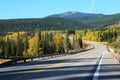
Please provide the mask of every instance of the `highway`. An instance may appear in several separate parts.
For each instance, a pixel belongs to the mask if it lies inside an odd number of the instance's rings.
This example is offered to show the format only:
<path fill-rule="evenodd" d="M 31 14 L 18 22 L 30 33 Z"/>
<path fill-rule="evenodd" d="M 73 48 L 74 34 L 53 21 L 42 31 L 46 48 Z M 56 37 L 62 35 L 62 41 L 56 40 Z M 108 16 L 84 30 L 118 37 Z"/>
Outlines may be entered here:
<path fill-rule="evenodd" d="M 112 58 L 108 51 L 106 46 L 103 45 L 96 42 L 87 41 L 87 43 L 92 45 L 96 48 L 94 49 L 79 53 L 65 56 L 61 57 L 44 60 L 40 61 L 36 61 L 27 63 L 17 64 L 12 66 L 4 67 L 0 67 L 0 80 L 120 80 L 120 64 L 119 64 L 113 59 Z"/>

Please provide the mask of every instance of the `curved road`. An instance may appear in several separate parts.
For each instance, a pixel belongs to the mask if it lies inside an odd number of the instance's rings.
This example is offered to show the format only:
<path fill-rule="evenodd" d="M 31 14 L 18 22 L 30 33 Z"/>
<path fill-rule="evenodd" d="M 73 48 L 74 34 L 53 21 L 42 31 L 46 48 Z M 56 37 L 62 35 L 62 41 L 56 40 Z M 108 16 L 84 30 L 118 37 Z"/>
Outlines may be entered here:
<path fill-rule="evenodd" d="M 87 43 L 92 45 L 96 48 L 88 51 L 75 54 L 61 57 L 45 60 L 40 61 L 36 61 L 28 63 L 18 64 L 12 66 L 6 67 L 0 67 L 0 80 L 120 80 L 120 65 L 113 60 L 111 56 L 110 56 L 108 51 L 107 50 L 106 46 L 100 44 L 96 42 L 92 42 L 88 41 Z"/>

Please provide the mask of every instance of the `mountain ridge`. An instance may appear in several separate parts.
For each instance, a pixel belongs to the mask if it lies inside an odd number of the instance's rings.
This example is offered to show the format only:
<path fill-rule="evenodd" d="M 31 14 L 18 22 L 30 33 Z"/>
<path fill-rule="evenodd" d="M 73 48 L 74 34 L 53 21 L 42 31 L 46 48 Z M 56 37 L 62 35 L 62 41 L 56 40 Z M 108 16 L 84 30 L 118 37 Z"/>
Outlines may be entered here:
<path fill-rule="evenodd" d="M 116 23 L 120 21 L 120 13 L 108 15 L 100 14 L 88 13 L 78 12 L 71 11 L 67 12 L 58 14 L 53 15 L 55 14 L 47 16 L 50 17 L 60 17 L 69 19 L 82 23 L 89 25 L 89 27 L 95 28 L 98 27 L 104 27 L 108 25 L 110 25 Z M 67 15 L 64 15 L 65 14 Z"/>
<path fill-rule="evenodd" d="M 70 11 L 66 12 L 57 14 L 53 14 L 46 17 L 58 17 L 71 18 L 80 17 L 82 16 L 89 17 L 93 16 L 96 17 L 94 16 L 99 17 L 104 16 L 104 14 L 99 14 L 91 13 L 87 13 L 75 11 Z"/>
<path fill-rule="evenodd" d="M 37 29 L 46 30 L 69 30 L 84 29 L 97 29 L 104 28 L 109 25 L 110 25 L 120 22 L 120 13 L 112 15 L 96 14 L 98 15 L 90 14 L 79 13 L 85 16 L 82 16 L 78 15 L 76 16 L 74 15 L 78 12 L 68 12 L 65 14 L 64 15 L 68 17 L 69 17 L 72 13 L 73 17 L 67 18 L 63 16 L 64 17 L 50 17 L 50 16 L 43 18 L 28 18 L 18 19 L 14 19 L 0 20 L 0 31 L 14 31 L 21 30 L 19 31 L 28 30 L 32 30 L 32 31 Z M 81 17 L 76 17 L 79 16 Z"/>

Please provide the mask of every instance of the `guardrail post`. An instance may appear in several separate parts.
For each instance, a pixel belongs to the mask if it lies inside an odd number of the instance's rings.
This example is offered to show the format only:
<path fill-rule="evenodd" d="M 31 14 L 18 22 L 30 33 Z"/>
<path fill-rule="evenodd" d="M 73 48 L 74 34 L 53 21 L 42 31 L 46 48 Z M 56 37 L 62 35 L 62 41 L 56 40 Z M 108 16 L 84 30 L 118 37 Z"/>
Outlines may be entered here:
<path fill-rule="evenodd" d="M 24 62 L 26 62 L 26 59 L 24 59 Z"/>
<path fill-rule="evenodd" d="M 31 61 L 33 61 L 33 58 L 31 58 Z"/>
<path fill-rule="evenodd" d="M 17 59 L 15 62 L 16 65 L 17 61 Z"/>

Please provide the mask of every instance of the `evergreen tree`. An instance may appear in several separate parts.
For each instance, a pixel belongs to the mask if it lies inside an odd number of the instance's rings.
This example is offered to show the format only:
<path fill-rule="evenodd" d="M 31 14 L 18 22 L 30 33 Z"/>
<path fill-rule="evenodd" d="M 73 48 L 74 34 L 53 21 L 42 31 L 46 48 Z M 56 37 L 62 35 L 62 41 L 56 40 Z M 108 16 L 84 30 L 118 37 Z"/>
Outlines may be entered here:
<path fill-rule="evenodd" d="M 19 56 L 23 56 L 24 45 L 22 41 L 22 39 L 20 39 L 20 35 L 18 30 L 18 32 L 17 35 L 18 33 L 17 40 L 17 46 L 16 57 Z"/>
<path fill-rule="evenodd" d="M 5 39 L 4 41 L 1 37 L 0 40 L 0 57 L 6 56 L 5 55 L 5 42 L 6 44 Z"/>
<path fill-rule="evenodd" d="M 38 45 L 37 49 L 38 47 L 37 51 L 38 55 L 40 54 L 41 50 L 41 43 L 42 45 L 41 41 L 42 37 L 41 36 L 41 31 L 39 29 L 38 34 L 38 42 L 37 47 Z"/>
<path fill-rule="evenodd" d="M 80 38 L 78 39 L 79 45 L 80 46 L 78 47 L 83 48 L 83 45 L 82 38 Z"/>
<path fill-rule="evenodd" d="M 67 53 L 70 49 L 72 49 L 69 38 L 69 34 L 67 30 L 66 32 L 65 45 Z"/>
<path fill-rule="evenodd" d="M 27 51 L 29 47 L 28 38 L 27 32 L 25 32 L 25 36 L 24 45 L 24 55 L 27 56 L 28 56 L 28 52 Z"/>
<path fill-rule="evenodd" d="M 9 58 L 8 57 L 10 53 L 10 48 L 9 37 L 7 37 L 7 39 L 5 43 L 5 58 Z"/>
<path fill-rule="evenodd" d="M 15 41 L 11 40 L 11 56 L 14 56 L 15 57 L 16 52 L 16 48 Z"/>

